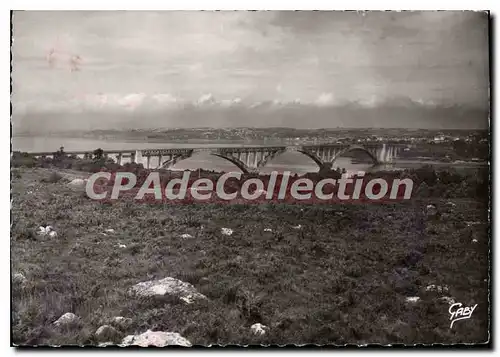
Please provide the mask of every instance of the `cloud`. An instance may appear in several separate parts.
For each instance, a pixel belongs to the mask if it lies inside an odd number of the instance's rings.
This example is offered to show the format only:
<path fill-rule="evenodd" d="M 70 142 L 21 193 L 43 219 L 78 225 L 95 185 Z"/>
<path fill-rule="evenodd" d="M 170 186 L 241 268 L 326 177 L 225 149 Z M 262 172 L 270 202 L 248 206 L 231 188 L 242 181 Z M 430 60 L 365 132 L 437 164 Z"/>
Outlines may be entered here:
<path fill-rule="evenodd" d="M 229 108 L 249 106 L 271 108 L 291 105 L 334 106 L 357 102 L 365 106 L 382 105 L 391 98 L 401 95 L 416 102 L 441 104 L 452 102 L 459 105 L 488 107 L 488 65 L 487 16 L 481 13 L 459 12 L 213 12 L 44 12 L 24 11 L 14 13 L 13 76 L 13 104 L 15 113 L 26 111 L 120 111 L 133 113 L 144 111 L 174 110 L 188 104 L 195 107 L 218 106 Z M 71 71 L 71 59 L 79 55 L 79 71 Z"/>
<path fill-rule="evenodd" d="M 334 95 L 331 93 L 323 93 L 316 99 L 315 103 L 320 106 L 325 106 L 334 104 Z"/>
<path fill-rule="evenodd" d="M 331 108 L 347 106 L 356 106 L 362 108 L 369 108 L 389 106 L 408 107 L 435 107 L 439 105 L 435 102 L 423 99 L 413 99 L 406 97 L 390 97 L 386 98 L 374 95 L 366 98 L 349 100 L 339 100 L 331 93 L 322 93 L 315 99 L 310 101 L 296 98 L 290 100 L 279 98 L 263 101 L 256 101 L 249 98 L 243 98 L 239 97 L 218 99 L 211 93 L 202 94 L 195 100 L 166 93 L 156 93 L 150 94 L 142 93 L 104 93 L 88 94 L 63 100 L 52 100 L 47 102 L 30 100 L 22 102 L 13 106 L 14 115 L 29 113 L 51 112 L 58 113 L 94 113 L 99 112 L 111 114 L 128 113 L 130 114 L 172 112 L 185 110 L 189 108 L 202 110 L 207 109 L 216 109 L 222 113 L 233 108 L 243 109 L 248 111 L 257 110 L 266 110 L 270 111 L 284 109 L 292 110 L 303 107 L 315 108 Z"/>

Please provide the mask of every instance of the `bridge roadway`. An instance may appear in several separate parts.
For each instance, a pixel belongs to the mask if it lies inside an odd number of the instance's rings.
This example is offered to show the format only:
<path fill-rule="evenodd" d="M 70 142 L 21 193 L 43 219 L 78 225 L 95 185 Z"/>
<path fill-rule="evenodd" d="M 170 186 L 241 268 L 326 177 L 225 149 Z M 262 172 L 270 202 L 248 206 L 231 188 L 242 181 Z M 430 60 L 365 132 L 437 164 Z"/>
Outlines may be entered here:
<path fill-rule="evenodd" d="M 244 172 L 256 171 L 267 164 L 271 160 L 285 152 L 298 152 L 309 157 L 322 169 L 330 169 L 337 158 L 349 152 L 356 151 L 365 152 L 372 160 L 374 164 L 389 163 L 395 159 L 406 145 L 392 142 L 376 142 L 372 143 L 355 144 L 345 143 L 309 145 L 283 146 L 242 146 L 226 147 L 178 148 L 127 150 L 104 150 L 103 155 L 122 165 L 128 162 L 142 163 L 148 169 L 170 168 L 180 161 L 189 158 L 197 153 L 204 152 L 227 160 Z M 70 151 L 65 154 L 80 157 L 89 157 L 93 156 L 93 151 Z M 53 157 L 54 152 L 35 152 L 29 154 L 36 157 Z"/>

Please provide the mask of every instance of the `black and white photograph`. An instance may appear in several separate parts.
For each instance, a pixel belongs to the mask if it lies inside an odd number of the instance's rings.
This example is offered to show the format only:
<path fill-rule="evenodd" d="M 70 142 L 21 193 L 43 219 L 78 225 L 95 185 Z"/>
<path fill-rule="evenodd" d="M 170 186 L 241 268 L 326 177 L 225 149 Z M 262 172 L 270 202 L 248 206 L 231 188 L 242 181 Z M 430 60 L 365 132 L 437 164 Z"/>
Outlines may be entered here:
<path fill-rule="evenodd" d="M 491 171 L 491 13 L 484 11 L 322 11 L 48 10 L 11 10 L 10 169 L 10 347 L 99 347 L 106 350 L 146 347 L 271 346 L 451 346 L 459 344 L 491 347 L 492 186 Z"/>

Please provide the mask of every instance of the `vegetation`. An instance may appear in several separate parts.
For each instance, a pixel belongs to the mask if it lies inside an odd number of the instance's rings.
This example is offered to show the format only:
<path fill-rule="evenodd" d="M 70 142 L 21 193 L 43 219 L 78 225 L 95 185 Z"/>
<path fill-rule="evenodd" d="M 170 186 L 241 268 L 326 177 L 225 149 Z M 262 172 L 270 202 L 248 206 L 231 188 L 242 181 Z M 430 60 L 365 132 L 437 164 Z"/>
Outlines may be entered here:
<path fill-rule="evenodd" d="M 410 176 L 424 188 L 409 202 L 348 205 L 296 205 L 269 203 L 265 204 L 148 205 L 122 200 L 112 203 L 89 200 L 84 193 L 67 186 L 63 180 L 43 180 L 48 171 L 65 172 L 68 168 L 91 172 L 109 168 L 103 158 L 81 159 L 62 157 L 56 160 L 36 160 L 19 154 L 12 161 L 19 175 L 12 175 L 12 270 L 26 276 L 26 284 L 14 284 L 12 291 L 12 335 L 14 344 L 96 344 L 94 333 L 99 326 L 106 324 L 116 315 L 133 318 L 133 324 L 120 332 L 124 335 L 143 332 L 147 329 L 178 332 L 195 344 L 247 344 L 446 343 L 487 342 L 488 338 L 489 238 L 487 173 L 465 175 L 454 171 L 436 172 L 429 167 L 390 175 Z M 191 283 L 210 300 L 188 305 L 174 299 L 154 298 L 134 299 L 125 293 L 134 283 L 169 276 Z M 446 295 L 465 305 L 479 304 L 470 320 L 457 321 L 451 330 L 447 304 L 439 299 Z M 80 322 L 66 328 L 55 328 L 52 323 L 66 311 L 80 316 Z M 249 326 L 258 322 L 270 327 L 268 334 L 258 337 L 250 333 Z M 40 225 L 52 225 L 58 234 L 56 238 L 35 234 Z M 425 290 L 431 284 L 449 287 L 447 294 Z M 110 169 L 145 171 L 141 166 L 129 165 Z M 234 229 L 233 236 L 221 235 L 221 227 Z M 436 205 L 437 214 L 428 215 L 428 204 Z M 416 303 L 405 302 L 412 295 L 422 299 Z M 190 234 L 193 238 L 182 238 L 181 234 Z"/>

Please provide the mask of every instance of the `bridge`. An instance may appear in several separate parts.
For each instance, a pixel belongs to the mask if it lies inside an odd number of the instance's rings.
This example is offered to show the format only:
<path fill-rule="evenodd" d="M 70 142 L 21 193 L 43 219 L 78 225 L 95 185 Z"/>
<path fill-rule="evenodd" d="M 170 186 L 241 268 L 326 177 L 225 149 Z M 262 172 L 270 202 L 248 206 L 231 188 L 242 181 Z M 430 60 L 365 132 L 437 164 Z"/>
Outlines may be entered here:
<path fill-rule="evenodd" d="M 402 144 L 376 142 L 378 143 L 350 144 L 337 143 L 331 144 L 284 146 L 246 146 L 224 147 L 194 148 L 174 148 L 130 150 L 103 150 L 104 157 L 113 159 L 117 163 L 122 165 L 128 162 L 141 163 L 146 168 L 151 169 L 170 168 L 180 161 L 187 159 L 200 152 L 204 152 L 231 162 L 244 173 L 253 172 L 266 165 L 269 161 L 286 152 L 298 152 L 312 159 L 321 170 L 330 169 L 337 158 L 347 153 L 357 151 L 366 153 L 374 164 L 390 163 L 398 157 L 400 150 L 406 146 Z M 65 152 L 65 154 L 80 157 L 91 157 L 94 151 L 76 151 L 72 152 Z M 53 152 L 29 153 L 36 157 L 53 157 Z"/>

